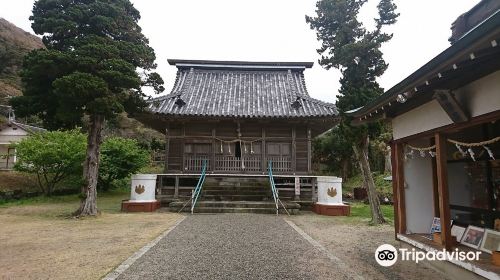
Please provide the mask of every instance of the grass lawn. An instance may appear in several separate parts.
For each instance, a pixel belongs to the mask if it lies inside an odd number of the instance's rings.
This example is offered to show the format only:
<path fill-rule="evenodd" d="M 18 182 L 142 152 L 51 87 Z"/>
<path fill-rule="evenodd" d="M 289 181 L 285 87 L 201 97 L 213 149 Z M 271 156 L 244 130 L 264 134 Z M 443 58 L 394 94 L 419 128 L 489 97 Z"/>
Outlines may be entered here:
<path fill-rule="evenodd" d="M 387 196 L 392 196 L 392 181 L 387 181 L 383 178 L 390 176 L 390 173 L 382 173 L 374 172 L 373 175 L 374 182 L 376 186 L 378 193 Z M 353 193 L 353 189 L 357 187 L 363 187 L 363 178 L 361 173 L 350 178 L 343 182 L 342 187 L 343 193 Z"/>
<path fill-rule="evenodd" d="M 0 242 L 1 246 L 0 255 L 0 279 L 99 279 L 105 275 L 126 259 L 137 250 L 175 223 L 182 216 L 172 213 L 120 213 L 121 200 L 128 198 L 129 193 L 124 191 L 100 195 L 98 199 L 98 206 L 102 213 L 98 218 L 75 219 L 70 217 L 71 212 L 77 209 L 79 202 L 77 195 L 62 196 L 49 198 L 41 197 L 0 204 Z"/>
<path fill-rule="evenodd" d="M 347 217 L 342 217 L 348 222 L 350 221 L 354 223 L 359 222 L 363 223 L 364 222 L 368 222 L 371 218 L 371 214 L 370 205 L 359 202 L 351 203 L 351 216 Z M 381 205 L 381 209 L 384 217 L 391 225 L 394 220 L 394 210 L 393 205 Z"/>
<path fill-rule="evenodd" d="M 336 217 L 318 215 L 318 217 L 326 217 L 323 219 L 329 220 L 334 219 L 336 223 L 353 226 L 361 225 L 370 226 L 371 214 L 370 206 L 361 202 L 354 202 L 350 203 L 351 209 L 351 216 L 334 216 Z M 392 205 L 381 205 L 381 209 L 385 218 L 389 225 L 393 226 L 394 216 L 394 210 Z"/>

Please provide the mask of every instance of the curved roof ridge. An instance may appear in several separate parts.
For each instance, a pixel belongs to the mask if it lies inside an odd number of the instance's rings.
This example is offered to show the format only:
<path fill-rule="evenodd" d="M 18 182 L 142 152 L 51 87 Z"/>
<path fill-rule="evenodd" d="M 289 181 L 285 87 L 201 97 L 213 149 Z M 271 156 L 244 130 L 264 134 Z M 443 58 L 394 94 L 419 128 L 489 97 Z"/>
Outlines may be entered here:
<path fill-rule="evenodd" d="M 194 65 L 179 67 L 174 84 L 170 93 L 149 100 L 149 110 L 153 113 L 181 116 L 199 116 L 261 118 L 302 117 L 335 117 L 339 114 L 335 105 L 310 97 L 307 90 L 303 73 L 303 69 L 282 68 L 278 69 L 260 69 L 234 68 L 228 69 L 199 67 Z M 295 107 L 294 102 L 301 102 L 302 106 Z"/>

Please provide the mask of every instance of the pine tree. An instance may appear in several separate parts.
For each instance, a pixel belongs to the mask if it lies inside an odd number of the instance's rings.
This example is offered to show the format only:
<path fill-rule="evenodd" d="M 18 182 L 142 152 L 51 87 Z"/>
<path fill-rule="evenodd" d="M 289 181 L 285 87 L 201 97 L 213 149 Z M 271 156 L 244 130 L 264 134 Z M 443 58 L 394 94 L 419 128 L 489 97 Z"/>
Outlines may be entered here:
<path fill-rule="evenodd" d="M 389 66 L 384 60 L 380 49 L 382 44 L 392 39 L 392 35 L 382 32 L 383 27 L 395 23 L 398 16 L 396 12 L 396 5 L 390 0 L 380 0 L 378 7 L 378 16 L 375 20 L 376 26 L 374 31 L 368 31 L 358 19 L 358 15 L 361 8 L 368 0 L 319 0 L 316 5 L 316 17 L 306 16 L 306 21 L 317 33 L 317 37 L 322 46 L 316 51 L 321 55 L 320 64 L 327 69 L 336 68 L 341 71 L 342 76 L 340 80 L 341 86 L 338 97 L 337 106 L 341 112 L 342 118 L 340 125 L 340 130 L 343 136 L 352 144 L 352 148 L 360 166 L 361 171 L 368 194 L 372 215 L 372 224 L 384 224 L 385 220 L 380 209 L 380 205 L 370 167 L 368 157 L 369 139 L 380 132 L 381 124 L 373 124 L 353 127 L 350 123 L 350 118 L 344 113 L 363 106 L 384 92 L 375 79 L 381 76 Z"/>
<path fill-rule="evenodd" d="M 149 45 L 148 39 L 144 36 L 138 23 L 140 15 L 129 0 L 37 0 L 33 6 L 32 27 L 36 34 L 42 35 L 46 49 L 35 50 L 28 54 L 24 61 L 22 77 L 24 88 L 23 96 L 10 100 L 19 116 L 38 115 L 44 122 L 45 126 L 52 129 L 71 128 L 81 124 L 85 116 L 89 122 L 86 156 L 83 169 L 85 183 L 82 187 L 82 198 L 80 208 L 75 212 L 75 216 L 98 215 L 96 199 L 101 135 L 104 120 L 113 118 L 123 111 L 134 112 L 145 107 L 144 94 L 140 88 L 151 85 L 157 93 L 163 91 L 163 81 L 159 75 L 151 70 L 156 68 L 154 51 Z"/>

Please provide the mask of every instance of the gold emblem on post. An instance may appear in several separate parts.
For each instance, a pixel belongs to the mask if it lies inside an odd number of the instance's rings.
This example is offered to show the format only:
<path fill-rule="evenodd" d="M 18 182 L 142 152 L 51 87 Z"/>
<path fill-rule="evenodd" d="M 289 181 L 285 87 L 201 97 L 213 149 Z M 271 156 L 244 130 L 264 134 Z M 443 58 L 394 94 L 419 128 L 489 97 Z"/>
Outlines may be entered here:
<path fill-rule="evenodd" d="M 331 197 L 335 197 L 337 195 L 337 191 L 336 188 L 332 187 L 333 188 L 329 188 L 327 191 L 327 194 Z"/>
<path fill-rule="evenodd" d="M 135 187 L 135 191 L 137 194 L 141 194 L 145 192 L 145 186 L 141 185 L 139 185 Z"/>

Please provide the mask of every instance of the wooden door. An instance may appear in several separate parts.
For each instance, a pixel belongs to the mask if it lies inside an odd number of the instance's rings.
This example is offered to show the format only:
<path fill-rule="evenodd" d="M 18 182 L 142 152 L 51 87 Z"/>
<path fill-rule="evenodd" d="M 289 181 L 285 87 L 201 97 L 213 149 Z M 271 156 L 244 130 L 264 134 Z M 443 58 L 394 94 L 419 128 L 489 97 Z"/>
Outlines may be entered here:
<path fill-rule="evenodd" d="M 292 171 L 291 164 L 291 154 L 292 150 L 291 143 L 281 142 L 268 142 L 266 147 L 267 157 L 267 162 L 272 161 L 273 171 L 283 172 Z"/>
<path fill-rule="evenodd" d="M 184 151 L 185 155 L 184 166 L 185 171 L 202 171 L 203 162 L 207 160 L 207 170 L 210 166 L 210 162 L 211 144 L 209 143 L 186 143 L 184 146 Z"/>

